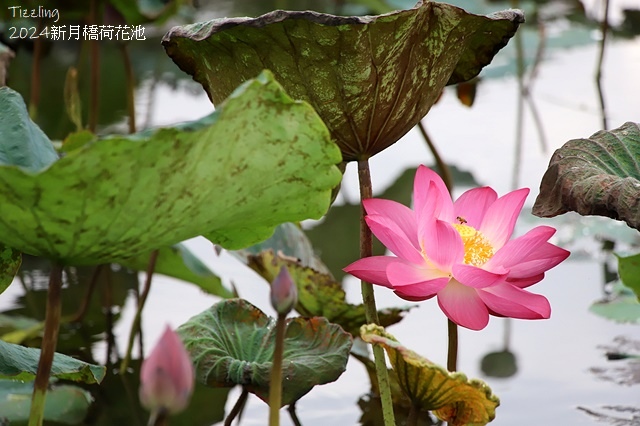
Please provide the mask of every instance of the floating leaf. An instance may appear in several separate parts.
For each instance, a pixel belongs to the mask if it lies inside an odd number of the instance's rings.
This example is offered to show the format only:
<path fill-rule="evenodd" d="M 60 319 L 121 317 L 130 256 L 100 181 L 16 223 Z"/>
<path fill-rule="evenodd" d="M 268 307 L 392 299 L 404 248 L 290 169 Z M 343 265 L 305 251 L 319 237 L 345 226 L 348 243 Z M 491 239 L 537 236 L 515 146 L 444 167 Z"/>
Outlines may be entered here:
<path fill-rule="evenodd" d="M 287 267 L 298 289 L 298 302 L 295 307 L 296 311 L 307 317 L 321 316 L 327 318 L 330 322 L 338 324 L 346 331 L 354 336 L 358 336 L 360 327 L 367 322 L 364 305 L 354 305 L 346 302 L 346 295 L 340 283 L 335 280 L 331 275 L 321 273 L 311 268 L 302 266 L 296 259 L 276 254 L 271 250 L 266 250 L 254 256 L 249 256 L 248 266 L 270 283 L 276 278 L 282 266 Z M 380 323 L 385 327 L 399 322 L 411 307 L 404 308 L 389 308 L 378 311 Z"/>
<path fill-rule="evenodd" d="M 231 299 L 216 304 L 179 327 L 178 331 L 193 359 L 198 380 L 211 386 L 229 387 L 241 384 L 266 402 L 268 399 L 270 374 L 275 343 L 275 321 L 250 303 L 241 299 Z M 316 385 L 335 381 L 345 369 L 352 342 L 351 337 L 338 326 L 330 323 L 324 318 L 294 318 L 287 320 L 284 348 L 282 405 L 291 404 L 307 393 Z"/>
<path fill-rule="evenodd" d="M 636 295 L 631 289 L 627 287 L 620 281 L 616 281 L 606 298 L 592 304 L 589 310 L 595 314 L 614 321 L 624 323 L 640 323 L 640 304 Z"/>
<path fill-rule="evenodd" d="M 599 131 L 587 139 L 575 139 L 566 143 L 554 153 L 541 182 L 540 191 L 533 208 L 533 214 L 542 217 L 551 217 L 571 211 L 584 215 L 598 215 L 625 221 L 631 228 L 640 229 L 640 210 L 638 202 L 640 198 L 640 128 L 638 124 L 629 122 L 619 128 L 611 131 Z"/>
<path fill-rule="evenodd" d="M 640 301 L 640 254 L 625 257 L 616 255 L 618 259 L 618 272 L 621 280 L 624 285 L 634 291 L 639 301 Z"/>
<path fill-rule="evenodd" d="M 275 11 L 256 18 L 227 18 L 173 28 L 162 40 L 168 54 L 180 68 L 204 86 L 212 101 L 216 105 L 228 96 L 234 87 L 265 69 L 271 69 L 292 97 L 310 102 L 327 125 L 342 152 L 344 161 L 366 159 L 396 142 L 424 117 L 438 97 L 445 85 L 469 80 L 478 74 L 507 42 L 524 19 L 520 11 L 510 10 L 487 16 L 474 15 L 454 6 L 430 1 L 420 1 L 414 8 L 377 16 L 343 17 L 308 11 L 301 12 Z"/>
<path fill-rule="evenodd" d="M 44 411 L 44 420 L 70 425 L 78 425 L 85 419 L 92 401 L 91 393 L 76 386 L 68 385 L 55 385 L 47 390 L 47 394 Z M 0 380 L 0 420 L 5 419 L 10 422 L 25 422 L 29 420 L 31 401 L 33 390 L 33 382 L 26 383 L 18 381 L 6 380 Z"/>
<path fill-rule="evenodd" d="M 222 285 L 221 279 L 217 276 L 197 257 L 183 244 L 178 244 L 160 249 L 157 257 L 154 272 L 195 284 L 207 293 L 225 298 L 230 298 L 235 297 L 233 293 Z M 149 253 L 124 260 L 117 262 L 132 269 L 144 271 L 147 269 L 150 257 Z"/>
<path fill-rule="evenodd" d="M 25 252 L 73 264 L 103 263 L 140 254 L 203 234 L 215 242 L 230 248 L 240 248 L 267 238 L 279 223 L 319 217 L 328 209 L 332 189 L 342 177 L 335 166 L 340 160 L 339 150 L 332 142 L 325 126 L 309 105 L 289 98 L 268 71 L 241 87 L 213 114 L 195 123 L 128 136 L 114 137 L 88 144 L 71 152 L 45 169 L 32 168 L 30 173 L 13 166 L 0 167 L 0 242 Z M 23 104 L 20 110 L 3 111 L 2 118 L 8 115 L 26 120 Z M 0 147 L 15 143 L 5 138 L 3 127 Z M 26 139 L 24 144 L 29 147 L 34 143 Z M 18 96 L 6 90 L 0 93 Z"/>
<path fill-rule="evenodd" d="M 489 377 L 507 378 L 511 377 L 517 373 L 517 360 L 515 354 L 508 350 L 503 350 L 501 351 L 491 352 L 483 356 L 481 363 L 481 369 L 484 374 Z"/>
<path fill-rule="evenodd" d="M 8 247 L 0 243 L 0 294 L 4 292 L 12 282 L 20 267 L 22 260 L 22 256 L 20 252 L 10 247 Z"/>
<path fill-rule="evenodd" d="M 499 404 L 499 400 L 485 383 L 479 380 L 468 380 L 464 374 L 457 372 L 452 373 L 422 357 L 399 343 L 393 336 L 389 334 L 381 327 L 372 324 L 361 327 L 361 337 L 365 342 L 381 345 L 385 349 L 400 382 L 400 386 L 416 408 L 425 411 L 433 410 L 437 417 L 448 422 L 449 426 L 484 425 L 493 420 L 495 416 L 495 409 Z"/>
<path fill-rule="evenodd" d="M 0 379 L 6 379 L 28 381 L 34 379 L 37 369 L 40 356 L 40 349 L 28 348 L 18 345 L 7 343 L 0 339 Z M 87 383 L 89 384 L 98 383 L 103 379 L 106 371 L 105 367 L 89 364 L 59 353 L 55 353 L 52 366 L 51 377 L 55 377 L 61 379 Z"/>

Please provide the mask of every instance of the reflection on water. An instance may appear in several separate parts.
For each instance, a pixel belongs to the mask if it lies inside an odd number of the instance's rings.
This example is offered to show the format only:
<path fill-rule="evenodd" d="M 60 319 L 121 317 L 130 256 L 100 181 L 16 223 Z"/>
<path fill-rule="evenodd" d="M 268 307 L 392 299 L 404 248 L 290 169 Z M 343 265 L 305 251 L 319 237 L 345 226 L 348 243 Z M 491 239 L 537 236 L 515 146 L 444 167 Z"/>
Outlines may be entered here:
<path fill-rule="evenodd" d="M 582 259 L 570 260 L 553 270 L 535 290 L 549 297 L 554 311 L 551 320 L 538 322 L 506 321 L 494 318 L 483 332 L 462 331 L 459 367 L 468 375 L 485 379 L 502 401 L 492 426 L 578 425 L 597 420 L 613 425 L 638 425 L 638 360 L 607 361 L 606 352 L 638 353 L 639 327 L 617 324 L 591 314 L 587 309 L 602 296 L 602 286 L 611 279 L 601 277 L 606 260 L 589 258 L 584 252 Z M 471 109 L 461 106 L 451 91 L 447 91 L 425 121 L 444 158 L 483 184 L 489 184 L 502 194 L 510 189 L 516 89 L 514 77 L 487 79 L 478 87 L 477 100 Z M 539 69 L 534 91 L 551 150 L 569 139 L 588 136 L 600 127 L 592 73 L 596 56 L 594 44 L 570 50 L 549 50 Z M 135 302 L 138 275 L 122 269 L 104 268 L 97 279 L 93 297 L 80 321 L 63 324 L 58 349 L 83 359 L 116 363 L 124 348 Z M 131 46 L 137 82 L 143 82 L 138 91 L 141 111 L 147 98 L 157 100 L 150 112 L 150 124 L 201 116 L 211 107 L 202 90 L 177 70 L 155 41 Z M 318 387 L 298 403 L 298 414 L 304 426 L 374 424 L 379 415 L 368 401 L 369 381 L 365 370 L 356 362 L 350 362 L 346 373 L 335 383 Z M 640 110 L 640 39 L 610 42 L 604 66 L 604 84 L 612 127 L 637 118 Z M 335 275 L 357 255 L 357 207 L 346 204 L 357 199 L 356 174 L 350 165 L 345 176 L 343 194 L 323 225 L 308 232 Z M 151 347 L 167 322 L 175 327 L 217 300 L 175 279 L 156 278 L 143 321 L 145 332 L 144 347 Z M 411 185 L 412 167 L 433 162 L 418 134 L 410 133 L 402 141 L 372 160 L 375 194 L 409 204 L 409 193 L 398 188 Z M 57 42 L 43 62 L 48 78 L 43 81 L 39 123 L 52 137 L 63 138 L 72 127 L 58 104 L 67 67 L 76 63 L 77 47 Z M 145 414 L 137 403 L 137 373 L 126 376 L 129 383 L 110 373 L 102 387 L 92 388 L 97 403 L 86 424 L 145 424 Z M 419 353 L 443 365 L 446 361 L 446 320 L 432 302 L 424 302 L 390 331 Z M 46 262 L 26 257 L 19 279 L 0 298 L 0 306 L 6 315 L 43 319 L 48 268 Z M 199 238 L 188 244 L 244 296 L 266 312 L 271 313 L 266 286 L 228 255 L 216 257 L 209 244 Z M 194 408 L 174 424 L 201 426 L 220 422 L 238 396 L 237 389 L 231 391 L 200 388 L 194 398 Z M 532 188 L 531 204 L 550 155 L 540 151 L 535 130 L 525 124 L 521 184 Z M 78 316 L 94 269 L 68 268 L 63 296 L 63 317 Z M 291 2 L 246 0 L 209 2 L 204 16 L 256 15 L 280 7 L 290 7 Z M 120 90 L 102 90 L 100 123 L 107 127 L 121 121 L 127 103 Z M 124 87 L 124 75 L 116 49 L 103 47 L 102 84 L 108 88 Z M 30 53 L 20 48 L 10 71 L 10 85 L 28 95 L 30 71 Z M 265 403 L 251 398 L 241 424 L 263 426 L 268 413 Z M 298 9 L 325 7 L 330 13 L 341 1 L 297 1 Z M 377 292 L 380 308 L 406 304 L 381 288 Z M 359 284 L 348 277 L 344 282 L 350 303 L 359 302 Z M 38 333 L 25 335 L 24 343 L 39 346 Z M 570 227 L 564 220 L 543 222 L 560 227 L 560 235 Z M 81 57 L 79 69 L 87 75 L 86 57 Z M 596 247 L 600 245 L 590 233 L 583 238 Z M 508 57 L 497 59 L 497 66 L 513 63 Z M 174 88 L 185 101 L 178 108 Z M 525 50 L 535 53 L 535 45 L 528 46 L 525 38 Z M 88 102 L 85 91 L 81 92 L 85 106 Z M 285 415 L 282 424 L 292 424 Z M 164 84 L 150 84 L 157 79 Z"/>

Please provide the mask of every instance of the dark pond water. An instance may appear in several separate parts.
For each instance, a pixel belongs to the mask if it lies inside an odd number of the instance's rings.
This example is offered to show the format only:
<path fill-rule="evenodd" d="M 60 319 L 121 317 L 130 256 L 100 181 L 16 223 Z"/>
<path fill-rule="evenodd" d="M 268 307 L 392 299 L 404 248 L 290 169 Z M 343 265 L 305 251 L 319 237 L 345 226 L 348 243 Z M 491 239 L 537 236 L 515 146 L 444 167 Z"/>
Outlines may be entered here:
<path fill-rule="evenodd" d="M 638 238 L 622 224 L 604 226 L 602 221 L 573 217 L 544 222 L 559 228 L 557 244 L 566 244 L 573 250 L 572 258 L 548 273 L 548 277 L 534 289 L 548 297 L 554 310 L 550 321 L 510 321 L 494 318 L 483 332 L 461 331 L 459 369 L 471 377 L 483 378 L 502 400 L 493 424 L 505 426 L 574 425 L 590 424 L 639 425 L 640 363 L 636 360 L 606 361 L 605 352 L 615 350 L 640 352 L 640 329 L 637 324 L 618 324 L 590 313 L 590 305 L 603 297 L 605 263 L 612 260 L 599 251 L 602 237 L 624 240 L 616 246 L 621 250 L 631 249 L 628 242 Z M 530 113 L 525 113 L 522 162 L 518 166 L 517 185 L 533 188 L 522 218 L 520 232 L 532 226 L 533 220 L 528 213 L 552 151 L 570 139 L 589 136 L 602 127 L 593 77 L 597 55 L 596 29 L 577 26 L 562 18 L 547 25 L 547 47 L 532 90 L 543 125 L 548 147 L 543 151 Z M 471 174 L 478 183 L 492 186 L 501 194 L 512 189 L 515 151 L 517 82 L 512 71 L 514 51 L 506 50 L 487 71 L 472 108 L 463 107 L 449 89 L 424 121 L 444 160 Z M 201 117 L 213 109 L 200 88 L 181 75 L 163 55 L 158 45 L 133 46 L 134 65 L 141 81 L 137 90 L 139 122 L 151 127 Z M 136 303 L 132 288 L 141 282 L 136 274 L 114 271 L 120 283 L 109 297 L 115 306 L 106 315 L 101 303 L 106 295 L 96 299 L 81 327 L 65 329 L 59 347 L 63 351 L 106 362 L 107 341 L 105 333 L 112 321 L 114 342 L 120 354 L 124 351 Z M 298 403 L 298 414 L 304 426 L 357 425 L 364 414 L 357 402 L 370 390 L 365 369 L 353 359 L 337 382 L 316 388 Z M 640 120 L 640 39 L 616 39 L 608 43 L 604 66 L 604 90 L 611 129 L 625 122 Z M 152 347 L 167 323 L 176 327 L 218 300 L 181 281 L 157 276 L 143 318 L 145 348 Z M 436 362 L 446 364 L 446 320 L 434 302 L 424 302 L 389 331 L 410 348 Z M 432 163 L 432 157 L 417 132 L 412 131 L 399 143 L 372 159 L 373 188 L 378 195 L 394 184 L 406 169 Z M 187 243 L 228 284 L 233 282 L 241 295 L 271 315 L 266 285 L 229 255 L 217 256 L 207 241 L 195 238 Z M 112 375 L 95 397 L 100 405 L 91 416 L 100 419 L 91 424 L 144 424 L 144 413 L 134 402 L 138 384 L 133 376 L 127 388 Z M 200 405 L 171 424 L 202 426 L 217 423 L 238 397 L 240 391 L 201 390 L 197 393 Z M 42 318 L 43 290 L 27 293 L 17 281 L 0 298 L 0 311 Z M 103 130 L 123 129 L 124 101 L 110 90 L 104 90 Z M 257 14 L 259 7 L 279 8 L 280 2 L 244 2 L 220 2 L 208 12 L 211 16 Z M 56 122 L 55 89 L 46 84 L 42 88 L 51 98 L 42 102 L 43 126 L 48 133 L 62 135 L 68 130 Z M 267 406 L 256 398 L 250 398 L 241 425 L 266 425 Z M 54 46 L 60 55 L 46 59 L 52 77 L 60 78 L 73 59 L 65 46 Z M 351 167 L 346 172 L 338 205 L 357 201 L 357 175 Z M 74 313 L 83 293 L 83 285 L 71 284 L 65 291 L 65 313 Z M 25 262 L 26 283 L 43 289 L 43 264 Z M 515 365 L 503 362 L 488 373 L 481 363 L 488 354 L 507 351 L 502 360 L 515 359 Z M 380 307 L 406 305 L 385 289 L 376 292 Z M 347 277 L 343 282 L 350 302 L 359 302 L 359 284 Z M 29 55 L 18 55 L 13 74 L 29 74 Z M 108 88 L 124 84 L 122 75 L 111 66 Z M 535 28 L 531 30 L 524 45 L 531 56 L 536 48 Z M 597 16 L 598 5 L 595 0 L 586 4 L 588 12 Z M 14 79 L 16 87 L 28 92 L 28 80 Z M 617 19 L 623 6 L 637 2 L 614 2 Z M 336 235 L 327 235 L 329 241 L 318 241 L 319 246 L 328 246 Z M 81 271 L 78 280 L 85 279 L 89 271 Z M 487 5 L 493 11 L 505 5 Z M 510 377 L 493 377 L 501 371 Z M 285 414 L 282 425 L 291 424 Z M 319 225 L 309 222 L 308 229 Z"/>

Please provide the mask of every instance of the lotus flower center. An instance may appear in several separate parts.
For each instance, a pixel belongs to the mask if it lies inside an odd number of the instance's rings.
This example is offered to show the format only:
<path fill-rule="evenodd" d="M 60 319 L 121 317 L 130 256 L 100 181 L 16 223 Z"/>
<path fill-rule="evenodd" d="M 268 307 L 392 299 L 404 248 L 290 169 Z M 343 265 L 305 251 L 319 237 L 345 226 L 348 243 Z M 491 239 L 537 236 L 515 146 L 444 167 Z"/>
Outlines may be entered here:
<path fill-rule="evenodd" d="M 470 226 L 461 223 L 457 223 L 452 225 L 459 233 L 462 238 L 465 253 L 464 256 L 464 263 L 476 266 L 480 266 L 487 262 L 494 254 L 493 248 L 488 240 L 481 232 Z"/>

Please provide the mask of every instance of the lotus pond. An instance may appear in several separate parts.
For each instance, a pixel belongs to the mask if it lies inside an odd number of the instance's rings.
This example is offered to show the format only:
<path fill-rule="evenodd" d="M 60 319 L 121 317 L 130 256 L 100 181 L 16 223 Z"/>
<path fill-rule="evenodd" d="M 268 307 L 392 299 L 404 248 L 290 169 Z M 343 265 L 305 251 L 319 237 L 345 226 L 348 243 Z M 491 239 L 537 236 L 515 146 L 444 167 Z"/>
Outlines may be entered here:
<path fill-rule="evenodd" d="M 0 424 L 59 425 L 397 425 L 640 425 L 639 237 L 640 139 L 640 42 L 635 1 L 454 1 L 453 5 L 399 0 L 299 1 L 128 2 L 95 0 L 82 5 L 59 7 L 60 25 L 143 25 L 147 39 L 84 41 L 10 38 L 11 27 L 51 27 L 46 17 L 22 19 L 0 10 L 0 87 L 0 134 Z"/>

